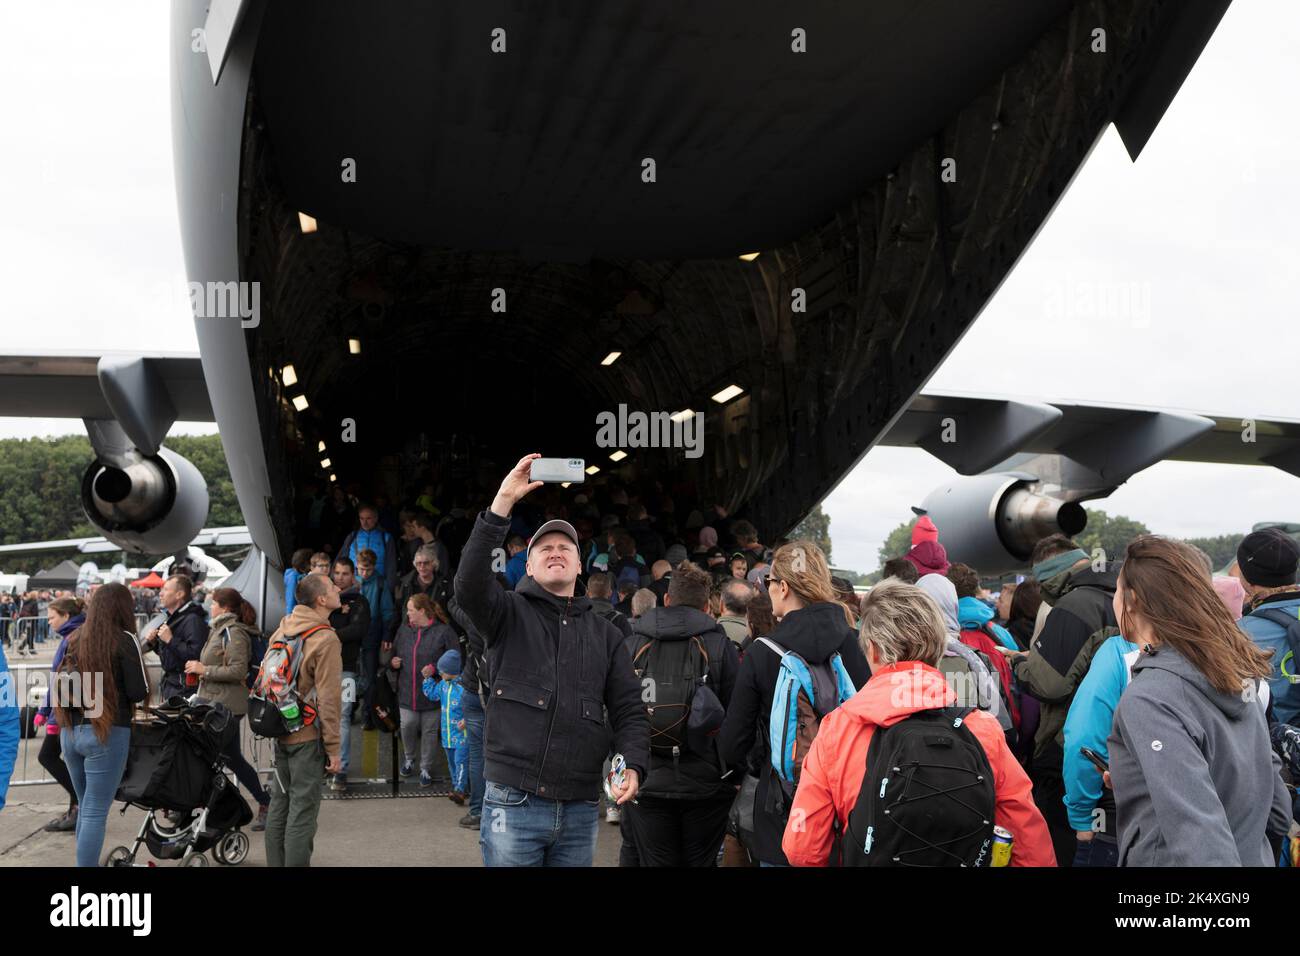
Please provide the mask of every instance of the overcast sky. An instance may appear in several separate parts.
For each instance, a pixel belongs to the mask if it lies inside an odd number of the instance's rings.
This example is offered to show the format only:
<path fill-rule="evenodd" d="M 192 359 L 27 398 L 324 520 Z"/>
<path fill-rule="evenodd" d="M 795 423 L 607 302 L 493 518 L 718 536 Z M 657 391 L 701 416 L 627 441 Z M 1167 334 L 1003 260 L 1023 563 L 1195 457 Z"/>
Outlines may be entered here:
<path fill-rule="evenodd" d="M 1234 3 L 1136 165 L 1130 162 L 1115 132 L 1109 130 L 1041 233 L 968 334 L 928 383 L 932 389 L 1182 408 L 1244 418 L 1300 418 L 1296 316 L 1300 246 L 1294 236 L 1300 201 L 1293 185 L 1300 135 L 1292 121 L 1300 39 L 1300 5 L 1286 0 Z M 4 213 L 0 218 L 0 265 L 5 293 L 1 352 L 52 349 L 198 349 L 183 297 L 184 277 L 172 174 L 165 4 L 6 4 L 0 14 L 0 89 L 4 89 L 6 141 L 0 156 Z M 1098 506 L 1142 521 L 1156 531 L 1183 536 L 1239 532 L 1260 520 L 1300 520 L 1300 480 L 1272 469 L 1168 462 L 1142 472 Z M 879 543 L 951 470 L 920 450 L 881 448 L 870 453 L 827 499 L 836 565 L 865 571 L 875 567 Z M 0 437 L 83 432 L 77 420 L 0 419 Z M 183 424 L 177 431 L 213 431 Z"/>

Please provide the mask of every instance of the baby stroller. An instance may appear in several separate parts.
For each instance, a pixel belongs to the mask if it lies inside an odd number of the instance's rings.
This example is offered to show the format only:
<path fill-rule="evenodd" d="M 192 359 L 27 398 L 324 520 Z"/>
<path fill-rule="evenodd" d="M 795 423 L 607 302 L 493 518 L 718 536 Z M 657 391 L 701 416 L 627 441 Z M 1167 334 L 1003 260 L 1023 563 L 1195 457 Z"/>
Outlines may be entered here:
<path fill-rule="evenodd" d="M 221 864 L 236 865 L 246 859 L 251 841 L 240 829 L 253 819 L 252 811 L 225 772 L 225 762 L 221 752 L 225 738 L 237 729 L 226 706 L 191 698 L 173 697 L 153 711 L 151 721 L 133 723 L 128 763 L 116 796 L 126 806 L 135 806 L 148 811 L 132 846 L 116 846 L 106 855 L 104 866 L 133 866 L 142 842 L 157 860 L 180 860 L 180 866 L 207 866 L 206 850 Z"/>

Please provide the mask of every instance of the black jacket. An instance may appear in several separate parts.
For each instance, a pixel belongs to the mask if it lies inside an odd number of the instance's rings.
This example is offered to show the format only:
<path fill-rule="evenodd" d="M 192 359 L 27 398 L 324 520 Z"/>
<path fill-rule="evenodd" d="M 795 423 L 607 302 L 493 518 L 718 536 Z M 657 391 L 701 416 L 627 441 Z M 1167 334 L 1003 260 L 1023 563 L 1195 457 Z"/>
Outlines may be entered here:
<path fill-rule="evenodd" d="M 423 593 L 447 610 L 453 595 L 451 579 L 440 572 L 436 572 L 430 585 L 426 587 L 422 586 L 418 579 L 418 572 L 413 570 L 401 579 L 394 590 L 394 604 L 397 614 L 388 632 L 387 640 L 391 642 L 395 639 L 397 632 L 403 628 L 409 629 L 406 610 L 407 601 L 416 594 Z"/>
<path fill-rule="evenodd" d="M 591 603 L 593 612 L 609 621 L 619 629 L 624 636 L 630 636 L 632 632 L 631 619 L 613 606 L 608 600 L 600 599 L 589 599 Z"/>
<path fill-rule="evenodd" d="M 160 690 L 163 701 L 174 694 L 183 694 L 185 685 L 184 666 L 187 661 L 198 660 L 209 635 L 209 626 L 206 614 L 202 606 L 191 601 L 183 605 L 167 617 L 166 623 L 172 634 L 172 641 L 165 643 L 159 639 L 155 639 L 156 650 L 162 666 L 163 676 Z"/>
<path fill-rule="evenodd" d="M 611 732 L 605 718 L 605 710 L 613 731 L 612 747 L 644 781 L 649 761 L 648 744 L 649 729 L 637 681 L 620 630 L 594 613 L 586 597 L 560 598 L 545 591 L 532 577 L 523 578 L 514 592 L 503 591 L 491 571 L 493 550 L 502 546 L 510 521 L 487 511 L 480 514 L 463 553 L 455 584 L 457 600 L 484 639 L 491 681 L 484 737 L 485 779 L 555 800 L 595 800 L 599 795 L 604 761 L 611 749 Z"/>
<path fill-rule="evenodd" d="M 357 587 L 340 594 L 341 604 L 350 608 L 346 615 L 341 608 L 332 612 L 329 617 L 330 624 L 340 639 L 341 644 L 342 670 L 346 672 L 357 673 L 360 648 L 370 626 L 370 612 L 369 603 Z"/>
<path fill-rule="evenodd" d="M 754 815 L 754 853 L 760 861 L 784 865 L 788 864 L 781 847 L 787 814 L 768 811 L 768 786 L 773 781 L 770 759 L 769 719 L 780 662 L 778 655 L 765 645 L 755 641 L 745 653 L 720 736 L 722 758 L 735 767 L 750 763 L 749 770 L 759 778 Z M 846 620 L 843 607 L 836 603 L 818 602 L 787 614 L 768 636 L 770 640 L 798 654 L 811 664 L 825 663 L 837 650 L 855 688 L 860 689 L 870 677 L 870 669 L 859 646 L 857 636 Z"/>
<path fill-rule="evenodd" d="M 448 609 L 449 614 L 454 622 L 459 625 L 461 633 L 459 640 L 462 659 L 461 681 L 468 693 L 485 696 L 487 676 L 484 660 L 485 647 L 483 638 L 454 597 Z"/>
<path fill-rule="evenodd" d="M 713 617 L 693 607 L 653 607 L 633 623 L 631 636 L 626 639 L 629 656 L 635 658 L 637 650 L 653 638 L 662 641 L 683 641 L 696 636 L 701 637 L 709 660 L 708 684 L 726 709 L 731 699 L 740 665 L 738 649 Z M 684 799 L 706 799 L 733 791 L 738 780 L 722 779 L 723 768 L 718 757 L 711 760 L 689 751 L 679 758 L 675 766 L 672 758 L 651 753 L 649 774 L 645 779 L 640 793 L 653 797 Z"/>

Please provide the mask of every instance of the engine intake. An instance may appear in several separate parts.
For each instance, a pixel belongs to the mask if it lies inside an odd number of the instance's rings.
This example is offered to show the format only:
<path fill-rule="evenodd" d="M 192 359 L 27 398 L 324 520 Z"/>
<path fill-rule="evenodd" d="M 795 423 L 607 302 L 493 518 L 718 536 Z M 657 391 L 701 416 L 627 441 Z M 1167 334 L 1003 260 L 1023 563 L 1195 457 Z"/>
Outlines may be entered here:
<path fill-rule="evenodd" d="M 109 539 L 131 552 L 142 554 L 169 554 L 185 548 L 203 526 L 208 514 L 209 498 L 205 481 L 193 464 L 165 447 L 160 447 L 157 455 L 145 455 L 133 448 L 110 462 L 98 458 L 86 469 L 81 486 L 82 505 L 88 519 Z"/>

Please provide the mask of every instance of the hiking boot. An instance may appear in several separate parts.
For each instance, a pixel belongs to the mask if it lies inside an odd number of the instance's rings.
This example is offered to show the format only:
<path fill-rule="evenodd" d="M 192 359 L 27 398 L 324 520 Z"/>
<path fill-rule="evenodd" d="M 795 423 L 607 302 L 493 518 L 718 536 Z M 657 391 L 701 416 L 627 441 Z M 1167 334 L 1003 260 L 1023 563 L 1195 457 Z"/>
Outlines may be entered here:
<path fill-rule="evenodd" d="M 347 791 L 347 778 L 345 773 L 337 773 L 330 779 L 329 788 L 332 792 L 342 793 Z"/>
<path fill-rule="evenodd" d="M 63 815 L 48 822 L 43 829 L 49 832 L 74 832 L 76 828 L 76 824 L 78 812 L 78 808 L 75 806 L 66 811 Z"/>
<path fill-rule="evenodd" d="M 608 806 L 606 813 L 606 822 L 610 824 L 617 825 L 621 823 L 621 807 L 615 806 Z"/>
<path fill-rule="evenodd" d="M 423 788 L 431 788 L 433 785 L 433 780 L 430 774 L 426 771 L 422 770 L 420 773 L 420 786 Z"/>
<path fill-rule="evenodd" d="M 412 760 L 407 759 L 402 762 L 399 771 L 400 777 L 406 778 L 411 776 L 414 771 L 414 765 Z"/>
<path fill-rule="evenodd" d="M 481 816 L 471 814 L 467 814 L 458 820 L 458 826 L 462 828 L 474 830 L 479 830 L 481 826 Z"/>
<path fill-rule="evenodd" d="M 268 805 L 259 805 L 257 816 L 250 829 L 255 832 L 265 831 L 267 823 Z"/>
<path fill-rule="evenodd" d="M 467 801 L 467 795 L 463 792 L 454 789 L 448 796 L 451 801 L 459 806 L 464 806 Z"/>

